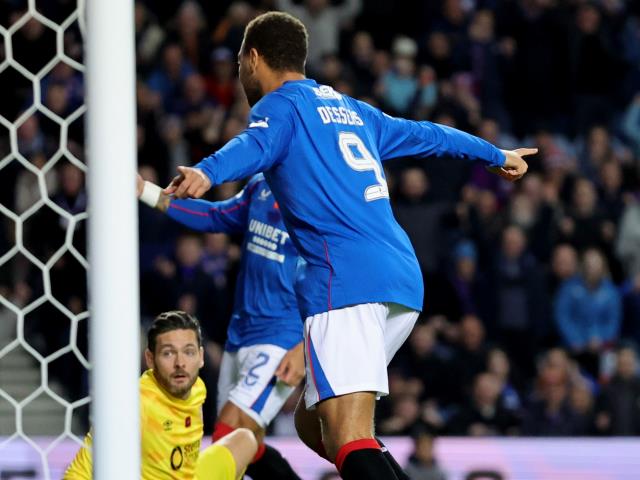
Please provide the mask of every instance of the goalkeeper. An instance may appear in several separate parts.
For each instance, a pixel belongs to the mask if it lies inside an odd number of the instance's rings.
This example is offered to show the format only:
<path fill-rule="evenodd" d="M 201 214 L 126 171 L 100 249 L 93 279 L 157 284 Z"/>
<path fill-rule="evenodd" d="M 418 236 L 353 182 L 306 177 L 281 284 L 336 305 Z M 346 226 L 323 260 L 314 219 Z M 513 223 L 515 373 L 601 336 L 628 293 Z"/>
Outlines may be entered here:
<path fill-rule="evenodd" d="M 195 318 L 181 311 L 171 311 L 160 314 L 149 329 L 147 337 L 148 346 L 144 353 L 148 370 L 140 377 L 141 419 L 142 480 L 172 479 L 223 480 L 240 479 L 257 450 L 257 443 L 253 434 L 247 429 L 239 429 L 199 453 L 203 434 L 202 405 L 206 396 L 206 389 L 198 373 L 203 364 L 203 350 L 199 323 Z M 64 480 L 88 480 L 92 478 L 91 432 L 64 475 Z"/>

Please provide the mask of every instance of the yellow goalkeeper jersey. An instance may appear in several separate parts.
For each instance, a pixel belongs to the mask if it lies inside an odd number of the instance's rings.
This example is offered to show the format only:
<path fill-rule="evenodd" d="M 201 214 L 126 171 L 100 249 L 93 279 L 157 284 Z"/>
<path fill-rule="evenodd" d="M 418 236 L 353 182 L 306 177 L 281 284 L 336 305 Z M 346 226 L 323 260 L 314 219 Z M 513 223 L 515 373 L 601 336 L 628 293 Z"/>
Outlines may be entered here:
<path fill-rule="evenodd" d="M 206 396 L 206 387 L 199 377 L 191 390 L 189 398 L 185 400 L 178 399 L 168 394 L 157 382 L 152 370 L 147 370 L 140 378 L 141 420 L 142 480 L 172 479 L 179 480 L 194 479 L 203 434 L 202 405 Z M 92 478 L 92 469 L 90 447 L 92 439 L 90 432 L 85 438 L 85 442 L 65 474 L 64 480 L 88 480 Z"/>

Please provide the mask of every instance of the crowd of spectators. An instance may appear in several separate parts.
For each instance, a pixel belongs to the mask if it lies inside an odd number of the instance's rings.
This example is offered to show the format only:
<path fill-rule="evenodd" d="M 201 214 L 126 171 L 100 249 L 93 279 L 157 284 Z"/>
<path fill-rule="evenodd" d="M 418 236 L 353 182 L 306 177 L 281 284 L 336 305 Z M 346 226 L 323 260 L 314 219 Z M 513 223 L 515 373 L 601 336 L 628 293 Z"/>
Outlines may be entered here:
<path fill-rule="evenodd" d="M 179 165 L 190 165 L 213 152 L 245 127 L 249 108 L 237 80 L 236 58 L 245 25 L 259 12 L 274 8 L 289 11 L 306 22 L 310 38 L 308 76 L 396 115 L 437 122 L 470 131 L 503 148 L 534 146 L 540 148 L 525 179 L 512 186 L 476 165 L 452 158 L 398 159 L 385 164 L 395 215 L 414 245 L 425 280 L 425 306 L 417 326 L 389 368 L 391 395 L 380 400 L 377 425 L 381 435 L 415 435 L 418 460 L 433 435 L 640 435 L 640 379 L 635 348 L 640 342 L 640 1 L 460 0 L 375 2 L 358 0 L 164 1 L 135 2 L 138 160 L 143 178 L 166 185 Z M 86 209 L 84 171 L 83 75 L 72 63 L 61 58 L 53 66 L 55 32 L 32 18 L 12 35 L 12 57 L 33 74 L 42 71 L 39 98 L 34 98 L 33 83 L 12 65 L 0 72 L 0 91 L 9 92 L 0 103 L 0 116 L 19 123 L 15 139 L 0 126 L 0 159 L 14 151 L 14 160 L 1 166 L 0 204 L 19 215 L 29 213 L 20 234 L 26 248 L 42 263 L 51 262 L 51 292 L 58 302 L 47 301 L 26 316 L 24 337 L 45 356 L 68 343 L 71 326 L 63 309 L 76 314 L 86 309 L 85 270 L 71 252 L 55 256 L 68 237 L 68 223 L 58 212 L 80 213 Z M 212 425 L 215 385 L 239 260 L 239 239 L 221 234 L 196 235 L 183 230 L 162 215 L 143 206 L 140 210 L 141 306 L 144 320 L 173 307 L 199 315 L 207 337 L 208 426 Z M 21 307 L 40 297 L 49 286 L 31 259 L 21 253 L 0 267 L 0 294 Z M 76 21 L 64 32 L 63 45 L 66 58 L 82 62 L 82 38 Z M 38 10 L 56 22 L 61 23 L 75 8 L 75 1 L 41 1 Z M 27 10 L 25 0 L 7 0 L 0 5 L 0 25 L 9 26 Z M 3 214 L 0 232 L 0 257 L 15 244 L 14 222 Z M 70 354 L 49 372 L 62 378 L 79 378 L 59 373 L 83 370 Z M 78 254 L 85 255 L 84 220 L 76 223 L 71 240 Z M 291 434 L 291 404 L 274 423 L 274 433 Z M 208 199 L 225 199 L 239 191 L 240 182 L 215 187 Z M 23 159 L 46 172 L 44 184 L 15 158 L 16 147 Z M 86 392 L 86 382 L 65 381 L 71 398 Z M 86 352 L 86 330 L 81 322 L 77 345 Z M 46 189 L 50 200 L 31 213 Z M 0 63 L 7 56 L 7 46 L 0 43 Z M 34 104 L 33 114 L 21 115 Z"/>

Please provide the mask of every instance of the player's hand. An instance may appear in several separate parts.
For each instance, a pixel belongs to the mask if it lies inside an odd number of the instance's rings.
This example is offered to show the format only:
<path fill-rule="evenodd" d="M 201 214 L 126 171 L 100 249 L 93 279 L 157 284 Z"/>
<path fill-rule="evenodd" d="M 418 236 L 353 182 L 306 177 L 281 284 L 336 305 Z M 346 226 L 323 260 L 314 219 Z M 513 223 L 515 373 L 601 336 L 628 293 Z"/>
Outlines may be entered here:
<path fill-rule="evenodd" d="M 501 150 L 505 155 L 505 164 L 501 167 L 494 167 L 487 169 L 490 171 L 509 181 L 515 181 L 523 177 L 528 169 L 528 165 L 522 157 L 535 154 L 538 152 L 538 148 L 519 148 L 521 149 L 509 150 Z"/>
<path fill-rule="evenodd" d="M 211 188 L 211 182 L 207 176 L 199 169 L 190 167 L 178 166 L 179 173 L 172 181 L 168 187 L 163 190 L 163 194 L 172 195 L 177 198 L 199 198 Z"/>
<path fill-rule="evenodd" d="M 279 365 L 274 375 L 281 381 L 291 386 L 297 386 L 304 377 L 305 372 L 304 361 L 304 353 L 303 342 L 301 342 L 286 353 Z"/>
<path fill-rule="evenodd" d="M 136 189 L 136 193 L 138 198 L 141 196 L 144 186 L 144 181 L 142 177 L 138 174 L 137 177 Z"/>

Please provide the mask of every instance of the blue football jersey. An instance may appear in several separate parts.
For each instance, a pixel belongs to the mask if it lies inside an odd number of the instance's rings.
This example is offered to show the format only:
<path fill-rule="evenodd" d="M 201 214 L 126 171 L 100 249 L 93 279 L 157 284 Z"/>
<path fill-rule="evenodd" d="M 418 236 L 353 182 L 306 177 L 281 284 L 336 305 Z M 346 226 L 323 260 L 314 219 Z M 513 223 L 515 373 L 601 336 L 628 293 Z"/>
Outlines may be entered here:
<path fill-rule="evenodd" d="M 255 175 L 238 195 L 226 201 L 214 202 L 199 200 L 171 200 L 167 214 L 178 222 L 196 230 L 212 232 L 244 233 L 241 264 L 236 287 L 233 313 L 229 326 L 225 351 L 235 351 L 244 346 L 267 343 L 290 349 L 303 339 L 303 326 L 294 291 L 294 281 L 298 255 L 285 228 L 279 207 L 263 175 Z"/>
<path fill-rule="evenodd" d="M 263 97 L 252 109 L 248 128 L 218 151 L 198 164 L 214 185 L 246 177 L 262 170 L 280 206 L 287 229 L 304 261 L 299 264 L 296 282 L 298 302 L 303 317 L 345 306 L 373 302 L 394 302 L 416 310 L 422 308 L 423 288 L 421 273 L 410 241 L 393 216 L 382 161 L 396 157 L 446 155 L 484 161 L 489 166 L 503 166 L 505 159 L 504 154 L 486 141 L 452 128 L 428 122 L 419 122 L 391 117 L 367 104 L 341 94 L 310 79 L 286 82 L 278 89 Z"/>

